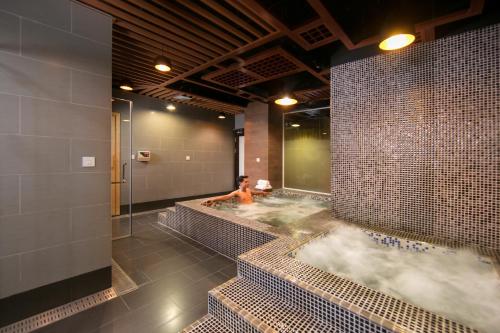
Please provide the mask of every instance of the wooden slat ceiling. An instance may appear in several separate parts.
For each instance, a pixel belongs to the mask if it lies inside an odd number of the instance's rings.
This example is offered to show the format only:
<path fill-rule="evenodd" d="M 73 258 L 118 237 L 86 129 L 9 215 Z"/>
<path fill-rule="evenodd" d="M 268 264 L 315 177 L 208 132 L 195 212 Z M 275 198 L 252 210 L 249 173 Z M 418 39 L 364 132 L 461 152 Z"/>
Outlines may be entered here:
<path fill-rule="evenodd" d="M 325 7 L 321 0 L 307 0 L 308 5 L 313 8 L 317 15 L 315 19 L 294 29 L 290 28 L 274 16 L 256 0 L 81 0 L 79 1 L 113 16 L 113 84 L 117 86 L 120 80 L 127 79 L 132 82 L 136 93 L 178 103 L 183 103 L 221 112 L 236 114 L 243 112 L 248 101 L 267 101 L 267 97 L 245 90 L 249 86 L 304 72 L 317 79 L 323 86 L 296 92 L 301 101 L 328 98 L 328 72 L 312 68 L 290 53 L 276 45 L 265 47 L 280 38 L 289 38 L 306 52 L 337 41 L 350 50 L 380 42 L 379 36 L 373 36 L 354 43 Z M 484 0 L 471 0 L 470 9 L 416 24 L 415 29 L 422 41 L 433 40 L 436 26 L 475 15 L 482 11 Z M 154 69 L 153 64 L 155 57 L 161 54 L 169 58 L 173 64 L 173 70 L 164 74 Z M 183 89 L 182 84 L 195 86 L 205 91 L 204 95 Z M 192 97 L 182 102 L 175 98 L 180 94 Z M 244 55 L 255 51 L 249 56 Z"/>

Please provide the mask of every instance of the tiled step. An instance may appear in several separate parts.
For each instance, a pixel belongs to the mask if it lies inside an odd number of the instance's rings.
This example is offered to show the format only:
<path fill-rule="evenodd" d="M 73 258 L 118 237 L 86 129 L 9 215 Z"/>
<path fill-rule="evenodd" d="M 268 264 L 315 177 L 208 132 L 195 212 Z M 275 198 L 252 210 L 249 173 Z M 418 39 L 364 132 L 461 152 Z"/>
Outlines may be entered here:
<path fill-rule="evenodd" d="M 165 211 L 158 214 L 159 220 L 158 218 L 159 223 L 163 225 L 164 226 L 175 229 L 178 228 L 177 218 L 176 214 L 176 210 L 175 206 L 171 207 L 168 207 Z"/>
<path fill-rule="evenodd" d="M 237 277 L 210 291 L 209 292 L 209 312 L 227 327 L 236 333 L 259 332 L 332 332 L 339 333 L 342 331 L 298 307 L 282 300 L 271 294 L 260 286 L 246 279 Z"/>
<path fill-rule="evenodd" d="M 182 330 L 181 333 L 234 333 L 227 328 L 216 318 L 209 314 L 203 317 Z"/>

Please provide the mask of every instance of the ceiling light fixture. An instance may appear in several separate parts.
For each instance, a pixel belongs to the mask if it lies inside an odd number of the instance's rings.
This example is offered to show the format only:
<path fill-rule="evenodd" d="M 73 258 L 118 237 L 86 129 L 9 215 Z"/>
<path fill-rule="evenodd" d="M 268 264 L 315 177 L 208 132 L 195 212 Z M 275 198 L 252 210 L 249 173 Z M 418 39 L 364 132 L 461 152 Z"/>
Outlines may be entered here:
<path fill-rule="evenodd" d="M 405 47 L 409 45 L 415 41 L 415 37 L 413 34 L 407 33 L 402 33 L 400 34 L 396 34 L 389 37 L 385 39 L 379 44 L 379 48 L 383 50 L 394 50 L 399 49 Z"/>
<path fill-rule="evenodd" d="M 173 97 L 175 99 L 180 101 L 184 101 L 191 100 L 192 98 L 191 96 L 183 95 L 177 95 Z"/>
<path fill-rule="evenodd" d="M 297 99 L 296 99 L 292 96 L 284 96 L 275 100 L 275 104 L 276 104 L 283 106 L 288 106 L 293 105 L 297 103 Z"/>
<path fill-rule="evenodd" d="M 299 125 L 301 124 L 294 123 L 292 124 L 291 125 L 291 126 L 296 128 L 301 126 Z"/>
<path fill-rule="evenodd" d="M 226 115 L 225 114 L 221 112 L 220 114 L 219 112 L 218 118 L 221 119 L 225 119 L 226 117 Z"/>
<path fill-rule="evenodd" d="M 168 105 L 167 105 L 166 109 L 170 111 L 172 111 L 176 110 L 176 109 L 175 105 L 171 104 L 170 104 Z"/>
<path fill-rule="evenodd" d="M 155 58 L 155 68 L 160 71 L 163 72 L 167 72 L 171 70 L 173 68 L 169 59 L 162 55 L 159 56 Z"/>
<path fill-rule="evenodd" d="M 120 89 L 127 91 L 132 91 L 133 89 L 131 82 L 127 80 L 126 80 L 122 82 L 119 87 L 120 87 Z"/>

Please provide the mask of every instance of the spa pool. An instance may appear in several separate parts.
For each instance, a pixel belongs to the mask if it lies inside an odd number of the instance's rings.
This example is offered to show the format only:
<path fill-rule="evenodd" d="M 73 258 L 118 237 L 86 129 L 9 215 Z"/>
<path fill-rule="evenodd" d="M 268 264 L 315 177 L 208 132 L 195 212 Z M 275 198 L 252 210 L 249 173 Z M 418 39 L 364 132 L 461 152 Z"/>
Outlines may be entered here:
<path fill-rule="evenodd" d="M 243 205 L 232 202 L 218 204 L 215 208 L 224 211 L 229 212 L 237 216 L 257 221 L 272 226 L 272 231 L 278 233 L 300 238 L 327 230 L 332 222 L 331 217 L 330 204 L 328 200 L 319 200 L 306 197 L 268 196 L 270 197 L 257 197 L 253 204 Z"/>
<path fill-rule="evenodd" d="M 486 333 L 500 332 L 500 282 L 497 263 L 488 257 L 480 255 L 468 249 L 452 249 L 423 242 L 418 242 L 385 235 L 350 226 L 340 226 L 335 230 L 325 234 L 307 243 L 292 253 L 295 259 L 314 267 L 347 279 L 463 324 Z"/>

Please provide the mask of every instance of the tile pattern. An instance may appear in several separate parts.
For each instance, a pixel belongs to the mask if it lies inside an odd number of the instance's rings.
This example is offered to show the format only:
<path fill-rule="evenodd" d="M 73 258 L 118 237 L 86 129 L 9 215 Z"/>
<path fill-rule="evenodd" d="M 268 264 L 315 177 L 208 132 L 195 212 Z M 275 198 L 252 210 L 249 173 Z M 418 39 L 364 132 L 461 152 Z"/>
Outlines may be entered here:
<path fill-rule="evenodd" d="M 159 220 L 161 224 L 175 230 L 188 237 L 230 258 L 235 259 L 241 254 L 277 238 L 277 235 L 269 231 L 270 226 L 259 222 L 239 217 L 227 212 L 219 211 L 201 204 L 205 199 L 200 199 L 176 203 L 175 212 L 172 210 L 159 214 Z"/>
<path fill-rule="evenodd" d="M 208 314 L 199 320 L 190 325 L 184 329 L 183 329 L 181 333 L 185 333 L 189 332 L 194 333 L 208 332 L 219 333 L 232 333 L 232 331 L 227 328 L 217 319 L 213 315 Z"/>
<path fill-rule="evenodd" d="M 236 327 L 245 326 L 249 324 L 254 328 L 258 328 L 258 331 L 295 332 L 339 332 L 338 328 L 332 326 L 320 318 L 313 315 L 305 311 L 298 306 L 276 297 L 265 289 L 249 280 L 241 278 L 235 278 L 218 287 L 213 289 L 209 292 L 209 312 L 218 318 L 227 327 L 236 331 L 242 331 Z M 228 321 L 224 315 L 228 313 L 237 314 L 236 319 Z"/>
<path fill-rule="evenodd" d="M 290 255 L 307 241 L 299 241 L 277 234 L 277 238 L 238 256 L 238 265 L 238 287 L 230 287 L 233 281 L 211 291 L 209 299 L 210 313 L 232 330 L 239 332 L 251 332 L 260 327 L 257 331 L 287 331 L 287 325 L 283 324 L 288 320 L 293 321 L 293 316 L 285 318 L 285 322 L 275 321 L 279 313 L 272 314 L 275 308 L 280 309 L 285 307 L 279 302 L 284 302 L 304 312 L 303 316 L 324 320 L 342 332 L 429 332 L 436 331 L 449 333 L 462 332 L 476 332 L 474 330 L 425 310 L 335 275 L 323 271 L 296 260 Z M 378 228 L 366 228 L 366 232 L 374 238 L 387 244 L 397 246 L 396 238 L 411 245 L 424 244 L 424 240 L 432 242 L 433 238 L 426 236 L 420 239 L 411 233 L 399 232 L 392 233 L 388 229 Z M 202 214 L 214 214 L 213 219 L 225 219 L 226 223 L 244 224 L 249 228 L 259 228 L 263 226 L 259 223 L 252 225 L 245 219 L 234 220 L 234 216 L 201 205 L 201 201 L 194 201 L 187 204 Z M 257 294 L 255 288 L 262 288 L 272 296 L 272 304 L 255 302 L 255 310 L 250 303 L 238 299 L 243 295 L 242 299 L 250 299 L 252 294 Z M 276 194 L 298 196 L 300 191 L 277 191 Z M 437 240 L 435 248 L 439 249 L 438 245 L 457 245 L 453 242 Z M 205 221 L 209 218 L 199 215 L 196 220 Z M 317 199 L 327 200 L 328 196 Z M 405 235 L 412 236 L 404 240 Z M 225 293 L 220 290 L 229 291 Z"/>
<path fill-rule="evenodd" d="M 122 154 L 123 164 L 130 148 L 134 154 L 139 150 L 151 150 L 151 159 L 148 163 L 136 160 L 128 161 L 132 171 L 132 199 L 134 204 L 201 195 L 209 193 L 230 192 L 234 187 L 234 162 L 233 117 L 229 115 L 224 121 L 214 116 L 212 111 L 177 103 L 175 112 L 165 112 L 165 101 L 132 93 L 123 92 L 118 90 L 113 90 L 113 96 L 133 100 L 132 133 L 132 148 L 128 147 L 130 122 L 122 122 L 121 130 Z M 122 117 L 128 118 L 128 103 L 114 102 L 113 111 L 122 113 Z M 128 204 L 128 184 L 123 184 L 121 205 Z M 189 162 L 185 156 L 190 156 Z"/>
<path fill-rule="evenodd" d="M 498 85 L 500 81 L 500 26 L 498 24 L 427 43 L 420 43 L 402 50 L 337 66 L 331 69 L 332 199 L 334 217 L 358 223 L 451 240 L 460 243 L 500 249 L 500 188 L 497 183 L 500 178 L 500 121 Z"/>
<path fill-rule="evenodd" d="M 474 330 L 422 309 L 335 275 L 323 271 L 293 259 L 289 254 L 302 244 L 289 238 L 283 237 L 238 257 L 238 275 L 250 280 L 264 287 L 278 297 L 283 298 L 300 305 L 306 310 L 340 327 L 347 332 L 390 332 L 397 331 L 420 332 L 476 332 Z"/>
<path fill-rule="evenodd" d="M 306 198 L 314 200 L 322 201 L 327 202 L 331 202 L 331 195 L 324 194 L 318 193 L 303 192 L 303 191 L 288 189 L 280 189 L 273 191 L 273 196 L 281 197 L 294 198 Z"/>
<path fill-rule="evenodd" d="M 0 299 L 20 294 L 83 274 L 109 267 L 111 258 L 109 213 L 110 145 L 111 43 L 112 18 L 97 11 L 89 9 L 79 2 L 67 0 L 45 0 L 41 1 L 0 1 L 0 61 L 2 69 L 0 73 L 0 156 L 11 156 L 0 163 L 0 259 Z M 96 156 L 96 168 L 81 168 L 81 156 Z"/>
<path fill-rule="evenodd" d="M 113 258 L 123 270 L 137 285 L 138 289 L 118 296 L 113 300 L 94 307 L 36 331 L 38 333 L 46 332 L 51 333 L 87 333 L 118 332 L 123 333 L 148 332 L 177 333 L 184 327 L 207 313 L 207 297 L 208 291 L 236 275 L 236 266 L 234 262 L 177 233 L 158 225 L 157 213 L 134 216 L 134 236 L 127 238 L 113 241 Z"/>

